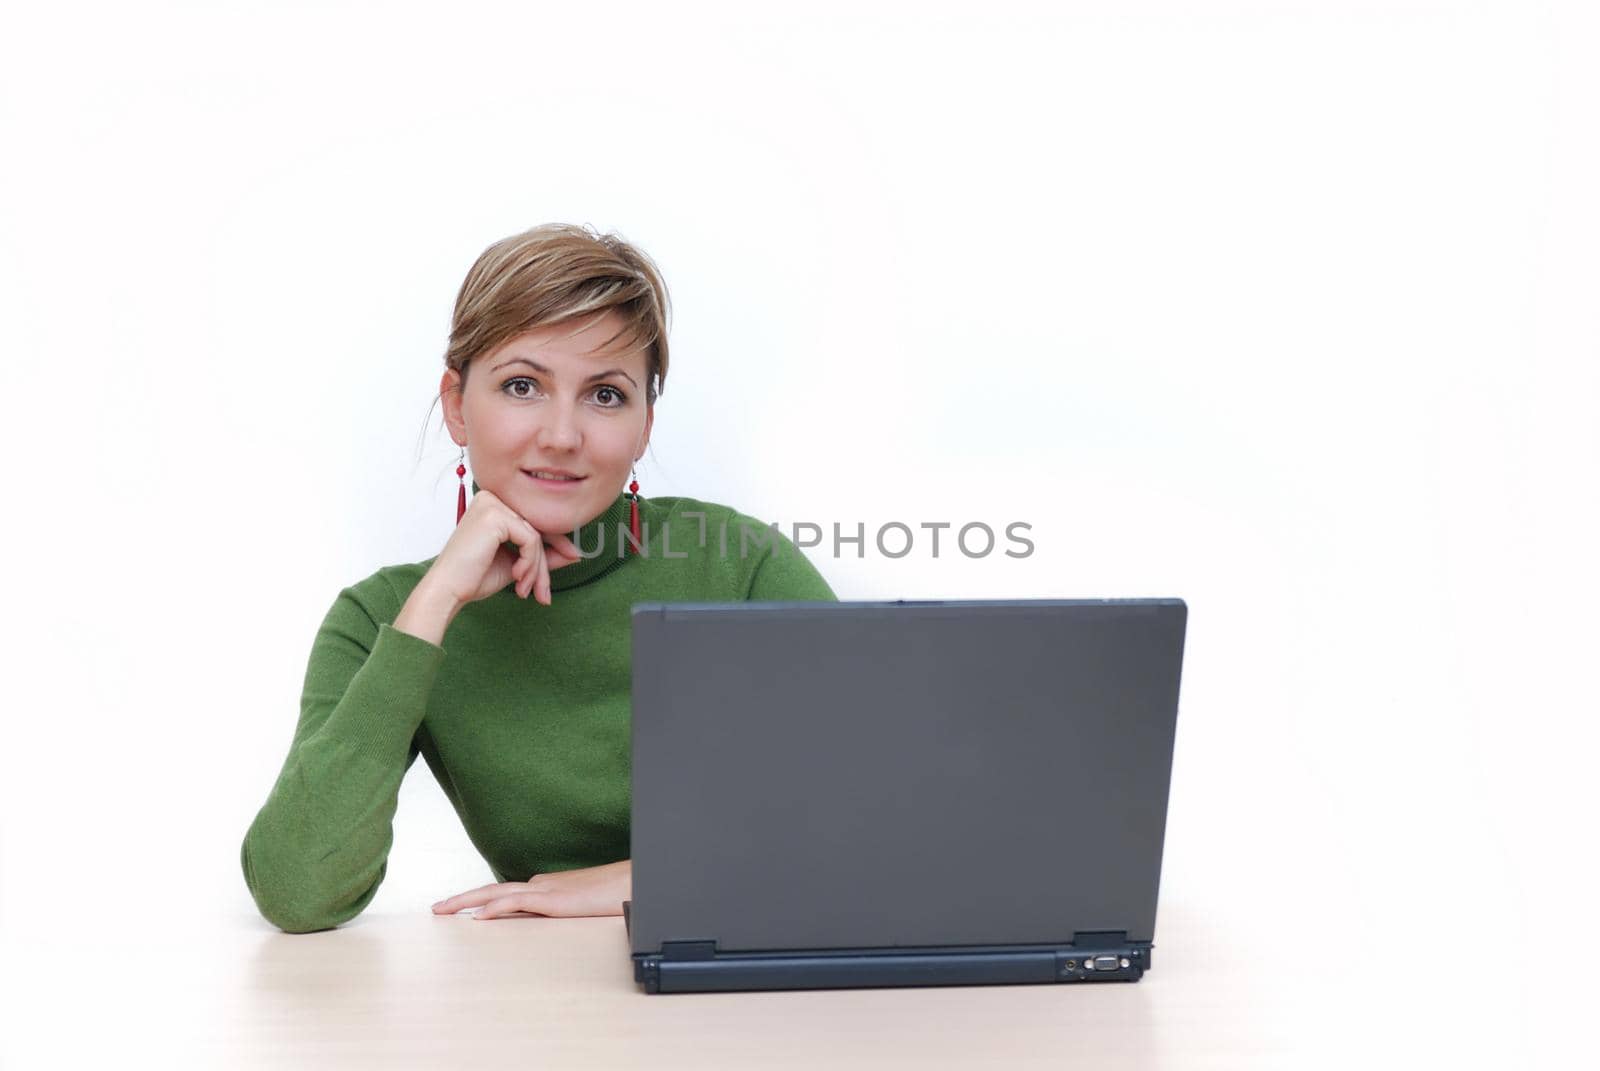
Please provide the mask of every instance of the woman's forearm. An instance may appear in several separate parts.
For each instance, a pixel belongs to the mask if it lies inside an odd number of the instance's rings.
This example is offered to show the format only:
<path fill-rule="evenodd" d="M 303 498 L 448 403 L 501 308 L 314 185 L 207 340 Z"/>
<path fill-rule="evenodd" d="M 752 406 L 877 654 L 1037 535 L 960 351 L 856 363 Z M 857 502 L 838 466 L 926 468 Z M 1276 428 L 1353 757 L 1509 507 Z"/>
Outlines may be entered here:
<path fill-rule="evenodd" d="M 391 627 L 441 647 L 444 635 L 460 608 L 453 596 L 428 585 L 425 579 L 415 587 Z"/>

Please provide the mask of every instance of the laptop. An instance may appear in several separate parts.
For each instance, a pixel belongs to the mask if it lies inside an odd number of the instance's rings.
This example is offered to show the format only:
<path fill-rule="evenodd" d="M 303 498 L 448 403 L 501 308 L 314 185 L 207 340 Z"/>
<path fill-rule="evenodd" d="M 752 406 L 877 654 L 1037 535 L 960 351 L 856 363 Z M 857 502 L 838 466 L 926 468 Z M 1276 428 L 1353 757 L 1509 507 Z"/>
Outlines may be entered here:
<path fill-rule="evenodd" d="M 858 987 L 1137 981 L 1150 968 L 1187 610 L 1179 599 L 639 604 L 632 609 L 632 899 L 623 906 L 636 979 L 647 993 Z"/>

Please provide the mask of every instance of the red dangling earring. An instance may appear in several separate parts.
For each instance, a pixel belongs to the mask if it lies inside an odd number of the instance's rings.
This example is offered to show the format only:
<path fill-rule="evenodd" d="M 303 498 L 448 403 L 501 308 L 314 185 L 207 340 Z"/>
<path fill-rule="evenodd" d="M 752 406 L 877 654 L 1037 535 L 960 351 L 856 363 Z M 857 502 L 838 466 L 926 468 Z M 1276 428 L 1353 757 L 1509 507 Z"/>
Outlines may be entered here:
<path fill-rule="evenodd" d="M 463 447 L 456 469 L 456 473 L 460 482 L 458 490 L 456 521 L 458 526 L 467 508 L 467 496 L 464 479 L 467 470 L 464 464 L 464 449 Z"/>
<path fill-rule="evenodd" d="M 637 481 L 637 474 L 635 470 L 626 495 L 630 502 L 630 529 L 633 545 L 636 549 L 641 546 L 640 526 L 638 505 L 639 497 L 639 485 Z"/>

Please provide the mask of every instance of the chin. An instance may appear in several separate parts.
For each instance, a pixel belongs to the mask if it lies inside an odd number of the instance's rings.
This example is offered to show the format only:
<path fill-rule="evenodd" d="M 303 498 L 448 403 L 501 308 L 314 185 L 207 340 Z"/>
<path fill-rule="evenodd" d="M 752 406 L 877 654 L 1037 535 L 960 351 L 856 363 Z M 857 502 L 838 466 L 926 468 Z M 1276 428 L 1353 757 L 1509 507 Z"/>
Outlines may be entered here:
<path fill-rule="evenodd" d="M 518 512 L 535 528 L 545 534 L 567 534 L 577 529 L 603 512 L 609 504 L 609 499 L 603 503 L 578 502 L 564 503 L 552 503 L 536 501 L 517 505 Z"/>
<path fill-rule="evenodd" d="M 574 530 L 583 523 L 578 511 L 570 507 L 552 507 L 548 505 L 537 504 L 524 508 L 519 507 L 518 511 L 531 525 L 542 533 L 548 534 L 559 533 L 564 534 Z"/>

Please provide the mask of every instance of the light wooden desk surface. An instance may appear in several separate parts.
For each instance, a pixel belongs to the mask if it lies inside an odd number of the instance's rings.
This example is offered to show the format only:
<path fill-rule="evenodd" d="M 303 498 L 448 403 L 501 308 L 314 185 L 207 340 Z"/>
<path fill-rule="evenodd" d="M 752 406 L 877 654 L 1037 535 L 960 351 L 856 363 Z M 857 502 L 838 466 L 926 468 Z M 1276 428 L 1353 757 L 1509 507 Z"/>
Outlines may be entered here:
<path fill-rule="evenodd" d="M 1253 940 L 1226 917 L 1176 904 L 1162 906 L 1153 968 L 1140 983 L 954 987 L 646 995 L 634 983 L 622 919 L 434 917 L 427 911 L 365 914 L 341 929 L 308 935 L 283 935 L 253 916 L 174 912 L 166 918 L 130 918 L 115 911 L 63 920 L 39 914 L 36 928 L 13 932 L 0 967 L 7 985 L 0 1029 L 0 1065 L 7 1068 L 125 1066 L 248 1068 L 804 1068 L 1287 1068 L 1403 1065 L 1406 1060 L 1447 1060 L 1449 1066 L 1521 1067 L 1515 997 L 1449 971 L 1433 975 L 1405 969 L 1364 979 L 1370 965 L 1326 956 L 1325 950 L 1350 947 L 1344 937 L 1304 923 L 1298 940 Z"/>
<path fill-rule="evenodd" d="M 343 1052 L 358 1043 L 371 1066 L 442 1066 L 454 1060 L 496 1062 L 512 1052 L 541 1066 L 734 1067 L 769 1066 L 818 1067 L 867 1059 L 876 1064 L 948 1060 L 957 1065 L 1061 1066 L 1061 1055 L 1090 1036 L 1124 1038 L 1118 1046 L 1134 1067 L 1153 1054 L 1152 991 L 1133 984 L 1102 984 L 1076 995 L 1055 986 L 1023 986 L 647 995 L 635 984 L 621 919 L 523 919 L 480 921 L 464 915 L 438 919 L 394 916 L 372 920 L 371 925 L 300 940 L 264 939 L 251 962 L 252 1011 L 258 1024 L 299 1024 L 290 1030 L 267 1029 L 259 1043 L 279 1055 Z M 368 981 L 362 987 L 343 984 L 352 975 Z"/>

